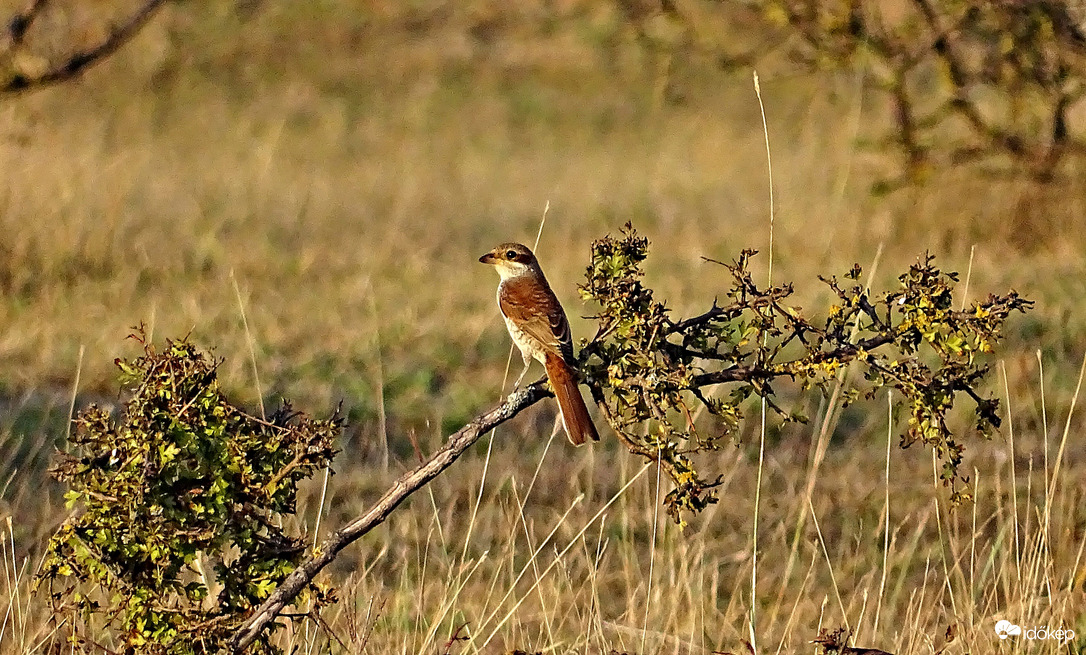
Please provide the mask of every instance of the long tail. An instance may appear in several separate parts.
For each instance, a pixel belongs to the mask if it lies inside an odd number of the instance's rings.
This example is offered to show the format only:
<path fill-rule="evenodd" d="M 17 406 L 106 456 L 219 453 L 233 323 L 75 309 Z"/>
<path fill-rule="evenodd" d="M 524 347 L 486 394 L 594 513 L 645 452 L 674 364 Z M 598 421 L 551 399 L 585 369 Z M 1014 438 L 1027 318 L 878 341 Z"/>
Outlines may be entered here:
<path fill-rule="evenodd" d="M 579 446 L 589 441 L 599 441 L 599 436 L 578 388 L 576 375 L 559 355 L 547 352 L 544 363 L 548 378 L 556 396 L 566 433 L 572 444 Z"/>

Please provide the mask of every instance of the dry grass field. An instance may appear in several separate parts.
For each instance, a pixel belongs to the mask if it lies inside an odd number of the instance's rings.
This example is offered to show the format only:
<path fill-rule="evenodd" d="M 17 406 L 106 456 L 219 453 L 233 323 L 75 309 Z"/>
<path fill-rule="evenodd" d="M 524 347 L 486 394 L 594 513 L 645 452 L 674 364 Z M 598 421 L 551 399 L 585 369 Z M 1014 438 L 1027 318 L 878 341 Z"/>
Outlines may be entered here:
<path fill-rule="evenodd" d="M 615 12 L 568 1 L 544 11 L 543 4 L 327 2 L 169 5 L 127 48 L 74 83 L 0 100 L 0 512 L 5 573 L 0 600 L 0 654 L 49 653 L 58 634 L 30 581 L 48 535 L 65 516 L 61 489 L 45 474 L 55 447 L 63 445 L 70 406 L 117 396 L 112 360 L 136 352 L 125 336 L 141 321 L 159 338 L 188 335 L 226 360 L 220 372 L 235 399 L 251 406 L 285 396 L 316 415 L 343 401 L 350 421 L 323 503 L 321 479 L 308 487 L 298 520 L 323 534 L 353 517 L 415 461 L 412 438 L 426 451 L 501 395 L 509 342 L 494 302 L 495 275 L 475 259 L 501 240 L 533 242 L 548 205 L 537 253 L 580 338 L 591 334 L 576 292 L 592 241 L 630 221 L 654 242 L 647 280 L 679 315 L 705 308 L 729 280 L 707 257 L 726 261 L 753 247 L 764 274 L 771 237 L 765 139 L 750 70 L 723 71 L 706 57 L 671 58 L 641 49 Z M 326 576 L 341 589 L 325 629 L 295 624 L 281 634 L 295 652 L 436 653 L 811 653 L 820 628 L 850 627 L 856 644 L 901 654 L 1082 653 L 1086 648 L 1086 451 L 1078 383 L 1086 344 L 1086 176 L 1080 165 L 1046 189 L 966 171 L 941 173 L 926 186 L 876 198 L 870 186 L 894 168 L 892 155 L 871 146 L 887 126 L 879 97 L 852 75 L 803 73 L 778 62 L 759 71 L 773 158 L 773 279 L 795 281 L 798 304 L 818 316 L 830 295 L 816 277 L 876 263 L 873 286 L 886 289 L 926 249 L 967 280 L 970 299 L 1013 288 L 1038 303 L 1028 315 L 1014 316 L 990 377 L 1008 419 L 993 441 L 967 440 L 966 470 L 975 471 L 977 503 L 951 510 L 925 450 L 896 448 L 902 423 L 881 396 L 823 423 L 818 398 L 799 399 L 814 420 L 767 434 L 759 521 L 753 522 L 759 421 L 750 419 L 745 443 L 719 453 L 723 498 L 681 533 L 659 512 L 657 473 L 606 436 L 598 446 L 575 450 L 551 431 L 554 402 L 543 403 L 502 428 L 394 514 L 389 524 L 346 551 Z M 998 620 L 1077 632 L 1069 643 L 995 635 Z M 821 434 L 830 444 L 823 461 L 814 457 Z"/>

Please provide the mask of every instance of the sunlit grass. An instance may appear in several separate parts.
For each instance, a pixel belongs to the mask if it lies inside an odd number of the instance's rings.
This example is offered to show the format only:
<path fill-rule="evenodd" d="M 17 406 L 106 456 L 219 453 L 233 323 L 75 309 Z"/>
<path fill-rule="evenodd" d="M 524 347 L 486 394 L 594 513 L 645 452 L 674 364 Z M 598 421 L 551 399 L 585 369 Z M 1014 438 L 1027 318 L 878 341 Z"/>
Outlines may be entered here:
<path fill-rule="evenodd" d="M 654 242 L 649 281 L 678 313 L 705 305 L 723 287 L 724 275 L 700 258 L 731 259 L 740 249 L 768 247 L 764 136 L 748 71 L 733 76 L 697 59 L 664 67 L 607 18 L 591 14 L 544 35 L 522 16 L 483 44 L 461 12 L 414 34 L 394 7 L 339 21 L 318 10 L 267 9 L 243 21 L 221 7 L 204 11 L 179 4 L 116 58 L 78 83 L 0 103 L 0 390 L 0 511 L 5 568 L 0 653 L 42 652 L 54 630 L 30 581 L 43 540 L 66 512 L 44 469 L 62 435 L 83 346 L 79 403 L 116 394 L 111 364 L 132 324 L 147 322 L 157 338 L 188 334 L 226 358 L 222 377 L 240 399 L 257 406 L 254 360 L 265 397 L 289 396 L 314 414 L 344 398 L 352 418 L 323 509 L 322 532 L 342 525 L 415 460 L 409 434 L 429 453 L 447 432 L 497 399 L 509 343 L 494 303 L 492 274 L 474 261 L 498 240 L 532 240 L 544 205 L 551 207 L 538 254 L 580 337 L 591 333 L 576 294 L 591 240 L 630 220 Z M 1053 465 L 1086 340 L 1086 177 L 1041 192 L 971 174 L 945 175 L 927 187 L 876 200 L 867 190 L 891 164 L 882 152 L 857 145 L 880 134 L 882 116 L 851 78 L 761 72 L 777 189 L 773 279 L 796 281 L 798 302 L 815 313 L 828 296 L 815 275 L 839 273 L 884 251 L 873 288 L 884 288 L 925 248 L 964 274 L 974 245 L 971 296 L 1014 287 L 1039 305 L 1011 322 L 1003 357 L 1014 420 L 993 443 L 970 443 L 966 466 L 976 469 L 977 504 L 950 511 L 923 451 L 891 449 L 887 481 L 885 404 L 879 399 L 845 414 L 813 479 L 812 506 L 802 505 L 820 422 L 798 427 L 768 433 L 761 495 L 756 627 L 760 653 L 807 651 L 819 627 L 851 626 L 859 644 L 905 654 L 938 651 L 949 624 L 959 630 L 947 653 L 993 653 L 1009 647 L 994 637 L 995 619 L 1086 629 L 1083 614 L 1085 469 L 1075 416 L 1058 480 L 1042 461 L 1046 436 Z M 331 573 L 343 597 L 327 621 L 350 653 L 441 653 L 455 633 L 449 652 L 485 651 L 630 652 L 745 652 L 750 598 L 750 539 L 757 454 L 749 445 L 720 452 L 723 499 L 682 534 L 659 518 L 650 593 L 649 572 L 656 478 L 612 443 L 573 452 L 559 439 L 542 458 L 553 410 L 535 409 L 497 433 L 487 478 L 480 449 L 408 503 L 389 524 L 346 552 Z M 284 642 L 319 651 L 330 637 L 310 624 L 283 631 Z M 299 516 L 313 526 L 322 489 L 316 480 Z M 384 473 L 380 409 L 385 411 L 392 468 Z M 1048 641 L 1022 650 L 1066 653 Z M 660 96 L 663 75 L 681 94 Z M 794 542 L 798 516 L 813 511 Z"/>

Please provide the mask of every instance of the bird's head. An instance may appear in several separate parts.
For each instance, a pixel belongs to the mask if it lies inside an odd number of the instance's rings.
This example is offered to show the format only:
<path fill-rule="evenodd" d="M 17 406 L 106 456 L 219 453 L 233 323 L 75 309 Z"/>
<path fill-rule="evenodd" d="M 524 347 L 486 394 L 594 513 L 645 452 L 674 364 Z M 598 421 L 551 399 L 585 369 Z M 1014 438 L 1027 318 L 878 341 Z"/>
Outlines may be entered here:
<path fill-rule="evenodd" d="M 509 242 L 501 244 L 479 258 L 480 262 L 494 266 L 503 280 L 530 273 L 538 270 L 538 262 L 530 249 L 522 244 Z"/>

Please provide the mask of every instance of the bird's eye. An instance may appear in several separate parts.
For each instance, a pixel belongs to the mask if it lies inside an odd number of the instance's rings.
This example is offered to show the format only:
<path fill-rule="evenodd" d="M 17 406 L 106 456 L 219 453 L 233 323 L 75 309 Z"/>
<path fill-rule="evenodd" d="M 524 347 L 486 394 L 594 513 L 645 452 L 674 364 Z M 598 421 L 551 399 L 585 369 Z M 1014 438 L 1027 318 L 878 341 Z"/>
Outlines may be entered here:
<path fill-rule="evenodd" d="M 508 250 L 510 251 L 507 251 L 506 256 L 508 260 L 515 260 L 517 259 L 517 255 L 516 251 L 512 250 Z"/>

